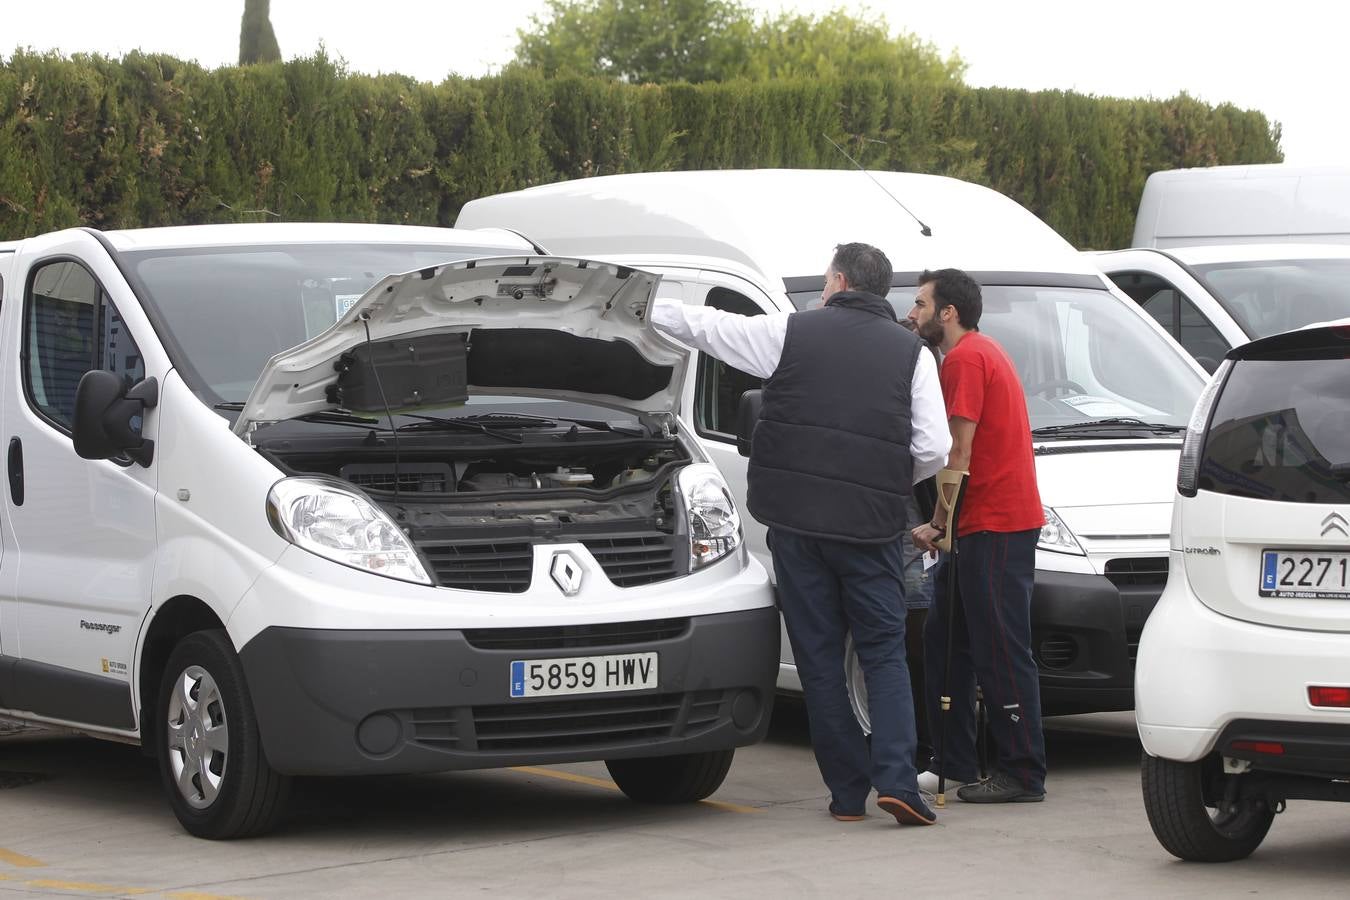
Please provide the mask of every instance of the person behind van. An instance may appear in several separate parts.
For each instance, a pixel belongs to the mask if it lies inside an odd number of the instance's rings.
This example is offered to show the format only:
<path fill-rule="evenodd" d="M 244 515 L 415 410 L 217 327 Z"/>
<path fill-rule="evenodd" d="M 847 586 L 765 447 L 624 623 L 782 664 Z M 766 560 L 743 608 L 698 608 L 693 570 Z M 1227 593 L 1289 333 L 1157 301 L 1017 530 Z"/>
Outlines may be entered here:
<path fill-rule="evenodd" d="M 801 681 L 817 763 L 831 795 L 830 814 L 840 821 L 861 821 L 871 787 L 878 790 L 877 805 L 902 824 L 929 825 L 937 820 L 917 790 L 915 716 L 906 664 L 902 539 L 906 531 L 904 504 L 914 483 L 940 470 L 950 446 L 935 363 L 916 334 L 900 326 L 885 296 L 893 273 L 889 259 L 874 246 L 839 244 L 826 271 L 822 308 L 750 317 L 668 301 L 657 302 L 651 320 L 657 328 L 736 368 L 765 379 L 763 411 L 754 433 L 747 474 L 749 513 L 768 527 L 780 603 Z M 870 752 L 847 696 L 844 669 L 845 641 L 851 632 L 864 673 L 872 731 Z"/>
<path fill-rule="evenodd" d="M 948 468 L 969 472 L 958 524 L 956 566 L 943 563 L 935 596 L 946 597 L 947 579 L 956 578 L 962 619 L 953 636 L 947 695 L 953 698 L 939 762 L 961 800 L 978 803 L 1029 802 L 1044 800 L 1045 760 L 1038 677 L 1030 646 L 1030 606 L 1037 539 L 1045 520 L 1038 489 L 1024 390 L 1009 358 L 1000 345 L 977 329 L 983 307 L 980 287 L 968 274 L 954 268 L 922 272 L 910 318 L 916 322 L 919 333 L 942 350 L 941 382 L 953 439 Z M 934 734 L 942 733 L 938 709 L 953 611 L 939 601 L 924 630 L 929 722 Z M 978 783 L 974 686 L 977 678 L 983 691 L 997 752 L 995 772 Z M 930 522 L 912 529 L 915 545 L 929 550 L 944 526 Z M 920 787 L 935 792 L 939 777 L 931 770 L 919 778 Z"/>

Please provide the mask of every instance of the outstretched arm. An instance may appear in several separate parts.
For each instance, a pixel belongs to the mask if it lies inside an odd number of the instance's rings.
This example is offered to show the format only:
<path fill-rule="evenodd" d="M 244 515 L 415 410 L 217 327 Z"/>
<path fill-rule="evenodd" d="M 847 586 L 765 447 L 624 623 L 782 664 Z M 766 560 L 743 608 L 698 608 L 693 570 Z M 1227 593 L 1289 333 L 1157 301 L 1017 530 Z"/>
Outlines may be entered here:
<path fill-rule="evenodd" d="M 702 306 L 689 306 L 675 300 L 657 300 L 653 308 L 650 321 L 658 330 L 727 364 L 759 378 L 768 378 L 777 367 L 781 357 L 786 334 L 788 313 L 746 316 Z"/>

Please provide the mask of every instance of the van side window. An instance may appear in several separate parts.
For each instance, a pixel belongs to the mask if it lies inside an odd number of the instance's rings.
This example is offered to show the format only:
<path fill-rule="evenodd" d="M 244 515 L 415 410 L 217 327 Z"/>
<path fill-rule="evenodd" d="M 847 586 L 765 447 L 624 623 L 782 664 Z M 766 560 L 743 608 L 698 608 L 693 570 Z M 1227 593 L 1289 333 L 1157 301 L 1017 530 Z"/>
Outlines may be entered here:
<path fill-rule="evenodd" d="M 761 388 L 762 380 L 730 366 L 706 354 L 700 354 L 695 391 L 696 423 L 699 432 L 727 440 L 734 440 L 740 396 L 746 391 Z M 709 293 L 705 302 L 707 306 L 743 315 L 761 315 L 765 312 L 747 297 L 734 291 L 716 286 Z"/>
<path fill-rule="evenodd" d="M 1213 372 L 1229 349 L 1228 343 L 1211 323 L 1186 295 L 1169 282 L 1150 273 L 1130 272 L 1109 276 L 1118 287 L 1133 299 L 1161 325 L 1208 371 Z"/>
<path fill-rule="evenodd" d="M 68 430 L 72 423 L 77 385 L 85 372 L 95 368 L 107 368 L 134 383 L 144 377 L 144 365 L 139 351 L 116 310 L 88 270 L 72 260 L 45 264 L 34 273 L 25 314 L 25 341 L 28 358 L 24 370 L 25 387 L 33 405 L 57 425 Z"/>

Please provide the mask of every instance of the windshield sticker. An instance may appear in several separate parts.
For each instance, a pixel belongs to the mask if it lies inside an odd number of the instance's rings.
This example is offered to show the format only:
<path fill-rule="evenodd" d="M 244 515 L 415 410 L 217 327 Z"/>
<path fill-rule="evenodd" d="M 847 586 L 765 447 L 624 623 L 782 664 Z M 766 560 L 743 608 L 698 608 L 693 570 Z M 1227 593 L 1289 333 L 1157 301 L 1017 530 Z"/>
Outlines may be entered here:
<path fill-rule="evenodd" d="M 336 316 L 335 320 L 340 320 L 360 298 L 362 294 L 335 294 L 335 312 Z"/>
<path fill-rule="evenodd" d="M 1070 397 L 1061 398 L 1064 403 L 1073 407 L 1078 411 L 1093 418 L 1104 417 L 1135 416 L 1137 411 L 1112 399 L 1087 395 L 1079 395 Z"/>

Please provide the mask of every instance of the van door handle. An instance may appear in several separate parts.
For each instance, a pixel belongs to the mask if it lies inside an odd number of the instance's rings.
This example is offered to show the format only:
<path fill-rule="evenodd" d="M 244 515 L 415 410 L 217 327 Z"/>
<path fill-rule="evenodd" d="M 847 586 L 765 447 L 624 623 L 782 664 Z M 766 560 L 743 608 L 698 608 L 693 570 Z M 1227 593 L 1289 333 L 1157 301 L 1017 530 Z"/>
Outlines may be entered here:
<path fill-rule="evenodd" d="M 15 506 L 22 506 L 24 501 L 24 476 L 22 443 L 20 437 L 16 436 L 11 439 L 9 444 L 7 468 L 12 501 Z"/>

